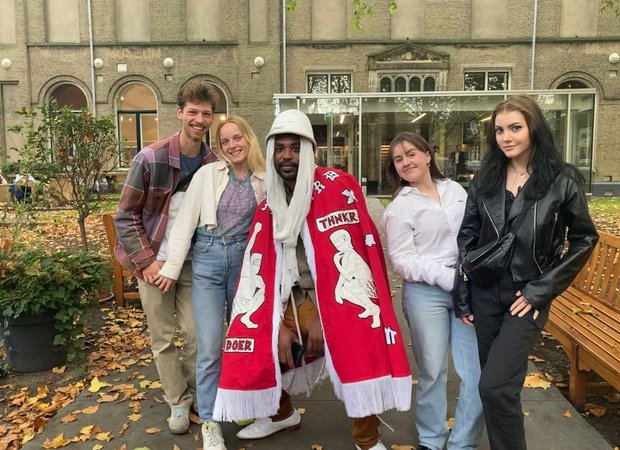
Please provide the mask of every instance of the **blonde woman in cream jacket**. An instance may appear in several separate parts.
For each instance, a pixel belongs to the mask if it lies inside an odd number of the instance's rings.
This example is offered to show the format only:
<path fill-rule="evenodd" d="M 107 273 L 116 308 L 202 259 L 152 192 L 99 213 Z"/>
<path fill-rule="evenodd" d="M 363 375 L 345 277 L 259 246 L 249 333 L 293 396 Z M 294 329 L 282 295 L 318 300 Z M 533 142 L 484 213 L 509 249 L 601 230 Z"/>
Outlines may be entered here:
<path fill-rule="evenodd" d="M 164 292 L 174 285 L 186 258 L 192 257 L 192 304 L 196 328 L 197 342 L 196 385 L 199 413 L 202 423 L 203 449 L 208 450 L 226 450 L 219 424 L 213 421 L 213 407 L 220 375 L 222 342 L 225 322 L 229 321 L 237 281 L 242 263 L 249 228 L 259 201 L 265 193 L 265 161 L 254 133 L 245 120 L 236 116 L 230 116 L 218 126 L 216 134 L 216 151 L 220 159 L 199 169 L 193 178 L 182 202 L 169 238 L 168 259 L 160 271 L 156 283 Z M 195 239 L 193 250 L 188 256 L 194 235 Z"/>

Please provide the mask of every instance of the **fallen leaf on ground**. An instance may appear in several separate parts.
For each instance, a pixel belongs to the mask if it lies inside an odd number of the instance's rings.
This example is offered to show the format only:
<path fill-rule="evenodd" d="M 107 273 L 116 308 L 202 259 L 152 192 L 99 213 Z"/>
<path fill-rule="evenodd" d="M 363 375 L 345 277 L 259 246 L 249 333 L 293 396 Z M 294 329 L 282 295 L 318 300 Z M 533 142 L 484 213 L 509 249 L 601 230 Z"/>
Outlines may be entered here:
<path fill-rule="evenodd" d="M 48 439 L 46 439 L 42 445 L 43 448 L 50 449 L 54 449 L 63 447 L 70 444 L 72 442 L 71 441 L 64 438 L 64 433 L 62 433 L 58 435 L 52 440 Z"/>
<path fill-rule="evenodd" d="M 100 394 L 100 398 L 97 401 L 100 403 L 107 403 L 112 402 L 118 399 L 119 397 L 119 393 L 116 393 L 111 395 L 109 394 Z"/>
<path fill-rule="evenodd" d="M 586 415 L 592 415 L 596 417 L 601 417 L 605 415 L 606 413 L 606 408 L 603 407 L 595 404 L 590 403 L 586 403 L 584 409 Z"/>
<path fill-rule="evenodd" d="M 81 412 L 83 414 L 91 415 L 95 413 L 99 410 L 99 405 L 94 405 L 83 409 L 78 412 Z"/>
<path fill-rule="evenodd" d="M 65 424 L 76 421 L 77 420 L 76 416 L 72 414 L 70 414 L 65 416 L 60 419 L 61 423 Z"/>
<path fill-rule="evenodd" d="M 103 441 L 107 442 L 111 440 L 112 439 L 111 432 L 100 432 L 102 433 L 97 433 L 94 437 L 95 439 L 99 441 Z"/>
<path fill-rule="evenodd" d="M 556 381 L 556 378 L 550 374 L 546 372 L 545 373 L 545 377 L 548 381 L 552 382 Z"/>
<path fill-rule="evenodd" d="M 543 378 L 545 376 L 540 373 L 531 373 L 527 375 L 524 383 L 524 387 L 533 388 L 541 388 L 545 390 L 550 387 L 551 383 Z"/>
<path fill-rule="evenodd" d="M 392 450 L 415 450 L 415 447 L 408 445 L 392 444 L 390 448 Z"/>
<path fill-rule="evenodd" d="M 306 410 L 305 408 L 296 408 L 299 414 L 301 415 L 305 414 Z"/>
<path fill-rule="evenodd" d="M 156 434 L 161 432 L 161 429 L 154 427 L 144 430 L 149 434 Z"/>
<path fill-rule="evenodd" d="M 23 445 L 28 442 L 34 439 L 35 435 L 34 431 L 33 433 L 25 434 L 22 440 L 22 445 Z"/>
<path fill-rule="evenodd" d="M 564 417 L 571 418 L 572 416 L 571 412 L 568 410 L 566 410 L 563 414 Z"/>
<path fill-rule="evenodd" d="M 118 433 L 119 436 L 123 436 L 123 435 L 128 428 L 129 428 L 131 422 L 127 421 L 122 424 L 121 428 Z"/>
<path fill-rule="evenodd" d="M 526 416 L 530 416 L 530 412 L 528 411 L 523 411 L 523 415 Z"/>
<path fill-rule="evenodd" d="M 87 389 L 91 392 L 96 393 L 102 388 L 107 386 L 111 386 L 109 383 L 105 382 L 101 382 L 98 377 L 94 377 L 90 384 L 90 387 Z"/>

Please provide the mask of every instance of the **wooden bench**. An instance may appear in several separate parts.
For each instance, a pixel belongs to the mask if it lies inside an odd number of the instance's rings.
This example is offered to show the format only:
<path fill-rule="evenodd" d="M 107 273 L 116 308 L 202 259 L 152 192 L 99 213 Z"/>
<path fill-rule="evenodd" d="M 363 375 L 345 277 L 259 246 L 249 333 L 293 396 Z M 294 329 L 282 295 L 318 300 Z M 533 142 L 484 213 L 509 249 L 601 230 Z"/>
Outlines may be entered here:
<path fill-rule="evenodd" d="M 583 411 L 587 389 L 593 393 L 620 391 L 620 250 L 620 237 L 600 232 L 600 238 L 591 257 L 569 288 L 552 302 L 548 323 L 545 328 L 561 343 L 568 357 L 570 364 L 569 399 L 578 411 Z M 587 383 L 587 375 L 591 370 L 607 382 L 602 385 Z"/>
<path fill-rule="evenodd" d="M 114 292 L 116 306 L 126 306 L 127 300 L 136 299 L 140 299 L 139 293 L 137 291 L 129 290 L 128 288 L 133 275 L 130 270 L 123 268 L 114 256 L 114 250 L 116 243 L 116 230 L 114 224 L 114 217 L 110 214 L 103 214 L 103 221 L 108 243 L 109 251 L 111 255 L 113 262 Z"/>

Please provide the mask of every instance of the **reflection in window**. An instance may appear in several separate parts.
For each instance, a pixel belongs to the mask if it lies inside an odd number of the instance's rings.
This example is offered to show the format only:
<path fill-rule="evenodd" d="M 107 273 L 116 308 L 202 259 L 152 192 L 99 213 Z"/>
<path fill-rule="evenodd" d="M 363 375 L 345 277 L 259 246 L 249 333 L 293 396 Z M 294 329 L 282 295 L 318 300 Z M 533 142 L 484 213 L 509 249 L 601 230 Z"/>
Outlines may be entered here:
<path fill-rule="evenodd" d="M 280 110 L 300 108 L 309 115 L 319 146 L 317 152 L 325 164 L 338 164 L 361 181 L 365 181 L 368 195 L 389 194 L 393 191 L 387 183 L 384 170 L 390 142 L 401 131 L 415 132 L 425 137 L 435 149 L 435 160 L 444 175 L 456 178 L 466 186 L 479 168 L 487 150 L 486 143 L 492 132 L 490 125 L 491 113 L 497 104 L 505 98 L 505 91 L 470 93 L 464 92 L 423 95 L 412 93 L 356 95 L 355 99 L 361 99 L 362 109 L 355 105 L 352 97 L 314 98 L 309 94 L 301 94 L 300 98 L 287 95 L 275 95 L 276 107 Z M 592 164 L 594 119 L 596 96 L 591 92 L 558 91 L 551 95 L 546 92 L 535 97 L 550 125 L 554 138 L 566 160 L 575 164 L 586 178 L 590 180 Z M 465 152 L 465 176 L 458 177 L 460 154 L 456 151 Z M 386 87 L 396 80 L 383 72 L 380 76 L 380 85 Z M 346 150 L 346 158 L 340 150 Z"/>
<path fill-rule="evenodd" d="M 308 93 L 320 94 L 329 93 L 351 93 L 351 74 L 309 74 L 307 80 L 307 87 Z"/>
<path fill-rule="evenodd" d="M 395 83 L 395 92 L 406 92 L 406 80 L 403 76 L 396 78 Z"/>
<path fill-rule="evenodd" d="M 482 91 L 489 90 L 487 91 L 507 90 L 509 87 L 509 73 L 506 71 L 477 71 L 473 72 L 466 72 L 464 75 L 464 90 L 469 91 Z"/>
<path fill-rule="evenodd" d="M 393 88 L 392 87 L 392 79 L 389 77 L 382 77 L 380 81 L 380 92 L 391 92 Z"/>
<path fill-rule="evenodd" d="M 55 100 L 60 107 L 68 107 L 77 112 L 83 108 L 87 108 L 88 106 L 86 97 L 83 91 L 75 85 L 67 83 L 68 84 L 62 84 L 55 87 L 51 94 L 51 99 Z"/>

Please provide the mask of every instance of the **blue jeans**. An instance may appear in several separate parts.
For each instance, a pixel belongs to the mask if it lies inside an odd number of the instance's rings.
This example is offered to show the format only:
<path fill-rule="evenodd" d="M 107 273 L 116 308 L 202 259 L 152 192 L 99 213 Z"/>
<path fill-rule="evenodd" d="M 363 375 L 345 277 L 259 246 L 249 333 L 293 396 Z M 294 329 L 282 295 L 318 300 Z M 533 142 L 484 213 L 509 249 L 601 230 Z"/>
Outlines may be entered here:
<path fill-rule="evenodd" d="M 193 271 L 191 296 L 194 315 L 197 342 L 196 387 L 199 415 L 203 422 L 212 419 L 214 403 L 220 376 L 225 316 L 228 323 L 231 313 L 233 300 L 246 246 L 246 236 L 227 238 L 208 237 L 203 235 L 198 235 L 192 254 L 192 265 Z"/>
<path fill-rule="evenodd" d="M 478 445 L 483 431 L 483 411 L 478 389 L 480 369 L 476 336 L 474 328 L 464 324 L 454 316 L 451 295 L 438 287 L 420 283 L 403 282 L 403 309 L 410 328 L 413 352 L 418 368 L 418 382 L 416 392 L 416 409 L 415 420 L 420 444 L 435 450 L 442 449 L 448 440 L 448 450 L 475 449 Z M 461 380 L 455 417 L 455 423 L 450 436 L 447 426 L 447 391 L 448 357 L 450 347 L 455 369 Z"/>

